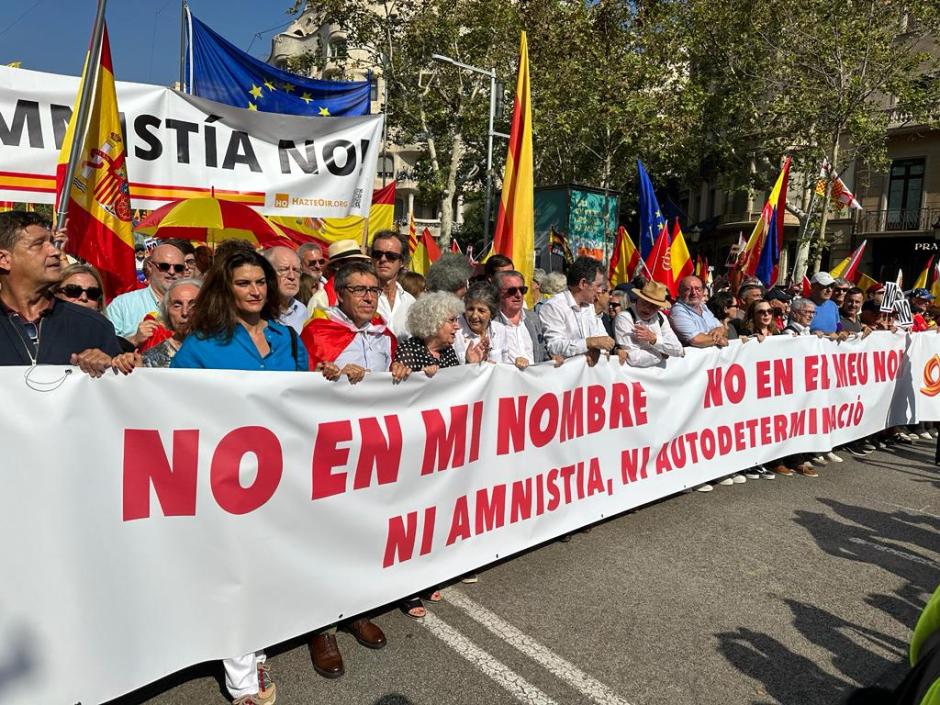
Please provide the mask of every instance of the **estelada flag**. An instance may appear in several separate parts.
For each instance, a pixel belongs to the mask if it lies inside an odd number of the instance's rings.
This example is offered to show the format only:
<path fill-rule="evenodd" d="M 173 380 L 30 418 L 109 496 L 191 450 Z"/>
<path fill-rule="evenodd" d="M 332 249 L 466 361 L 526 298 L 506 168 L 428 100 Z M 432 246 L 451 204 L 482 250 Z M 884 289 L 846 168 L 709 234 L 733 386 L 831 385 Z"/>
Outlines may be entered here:
<path fill-rule="evenodd" d="M 419 244 L 417 236 L 416 225 L 413 213 L 409 214 L 409 256 L 413 258 L 415 252 Z"/>
<path fill-rule="evenodd" d="M 101 40 L 100 63 L 96 73 L 90 65 L 93 51 L 88 52 L 78 94 L 60 152 L 56 178 L 57 183 L 56 206 L 64 198 L 68 199 L 68 246 L 70 253 L 96 266 L 103 276 L 109 298 L 138 288 L 136 272 L 131 207 L 126 162 L 126 146 L 119 116 L 107 29 L 105 26 Z M 64 184 L 73 141 L 82 93 L 85 89 L 93 91 L 87 130 L 82 143 L 72 184 Z M 90 74 L 96 74 L 94 85 L 88 84 Z"/>
<path fill-rule="evenodd" d="M 694 269 L 690 254 L 686 245 L 677 217 L 674 222 L 671 245 L 670 246 L 670 254 L 674 280 L 677 284 L 686 276 L 693 274 Z"/>
<path fill-rule="evenodd" d="M 362 329 L 357 329 L 351 321 L 345 320 L 333 311 L 317 308 L 304 327 L 300 337 L 308 352 L 309 370 L 314 371 L 321 362 L 333 362 L 344 351 Z M 391 344 L 391 358 L 394 359 L 397 347 L 397 339 L 387 327 L 381 316 L 376 314 L 367 328 L 367 332 L 388 336 Z M 373 370 L 377 372 L 388 370 Z"/>
<path fill-rule="evenodd" d="M 493 241 L 492 252 L 504 255 L 511 259 L 517 271 L 523 275 L 525 281 L 530 281 L 534 271 L 535 232 L 534 227 L 534 190 L 532 128 L 532 117 L 526 33 L 522 31 L 520 41 L 520 58 L 514 106 L 502 188 Z"/>
<path fill-rule="evenodd" d="M 611 286 L 628 283 L 633 277 L 640 260 L 640 255 L 624 226 L 620 226 L 617 231 L 613 250 L 609 264 L 609 271 L 608 276 Z"/>
<path fill-rule="evenodd" d="M 664 285 L 674 298 L 677 294 L 677 284 L 674 277 L 671 261 L 671 249 L 668 225 L 663 225 L 662 229 L 654 244 L 649 256 L 645 262 L 651 279 Z"/>

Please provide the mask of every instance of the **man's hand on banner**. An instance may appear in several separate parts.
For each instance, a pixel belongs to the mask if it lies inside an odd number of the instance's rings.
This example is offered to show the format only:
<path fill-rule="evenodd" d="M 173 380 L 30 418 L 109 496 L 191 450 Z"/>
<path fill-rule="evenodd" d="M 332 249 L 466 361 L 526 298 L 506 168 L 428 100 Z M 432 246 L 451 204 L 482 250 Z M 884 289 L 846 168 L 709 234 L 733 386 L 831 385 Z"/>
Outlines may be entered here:
<path fill-rule="evenodd" d="M 96 349 L 88 349 L 80 353 L 73 353 L 70 359 L 70 363 L 79 367 L 81 371 L 94 378 L 100 377 L 111 368 L 112 358 L 101 350 Z"/>

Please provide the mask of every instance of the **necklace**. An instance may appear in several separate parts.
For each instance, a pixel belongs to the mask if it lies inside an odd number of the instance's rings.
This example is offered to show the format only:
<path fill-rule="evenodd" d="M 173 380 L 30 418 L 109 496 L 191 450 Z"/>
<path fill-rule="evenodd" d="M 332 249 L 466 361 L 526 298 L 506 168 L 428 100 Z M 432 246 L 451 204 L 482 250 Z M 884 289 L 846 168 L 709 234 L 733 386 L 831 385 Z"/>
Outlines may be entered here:
<path fill-rule="evenodd" d="M 14 316 L 25 321 L 27 320 L 15 312 L 9 316 L 12 325 L 23 345 L 29 359 L 31 367 L 35 367 L 38 361 L 42 324 L 44 319 L 40 318 L 38 323 L 26 322 L 30 325 L 34 326 L 37 332 L 34 344 L 30 337 L 24 335 L 19 324 L 13 320 Z"/>

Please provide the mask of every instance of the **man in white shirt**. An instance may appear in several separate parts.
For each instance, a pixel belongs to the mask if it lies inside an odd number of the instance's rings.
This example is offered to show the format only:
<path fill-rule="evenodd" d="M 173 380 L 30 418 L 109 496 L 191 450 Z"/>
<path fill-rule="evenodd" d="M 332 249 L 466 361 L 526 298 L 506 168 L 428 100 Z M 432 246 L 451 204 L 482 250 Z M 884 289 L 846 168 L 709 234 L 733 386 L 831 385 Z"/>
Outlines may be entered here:
<path fill-rule="evenodd" d="M 323 254 L 322 247 L 318 244 L 311 241 L 300 246 L 297 251 L 303 273 L 307 274 L 315 279 L 313 293 L 307 304 L 309 313 L 313 313 L 316 308 L 325 308 L 329 307 L 328 297 L 324 288 L 326 281 L 322 273 L 327 261 Z"/>
<path fill-rule="evenodd" d="M 300 279 L 302 272 L 301 261 L 297 253 L 287 247 L 277 246 L 266 249 L 263 253 L 274 269 L 278 279 L 278 288 L 280 299 L 280 313 L 276 322 L 292 327 L 297 333 L 301 332 L 309 316 L 307 307 L 295 298 L 300 289 Z"/>
<path fill-rule="evenodd" d="M 614 340 L 608 336 L 595 312 L 594 303 L 602 287 L 608 283 L 603 265 L 593 258 L 582 256 L 576 259 L 567 272 L 567 288 L 544 302 L 539 311 L 547 350 L 550 355 L 558 355 L 567 358 L 587 353 L 589 364 L 594 364 L 602 351 L 608 352 L 614 348 Z"/>
<path fill-rule="evenodd" d="M 376 232 L 372 245 L 371 256 L 382 291 L 378 303 L 378 311 L 394 335 L 403 340 L 410 337 L 406 325 L 408 311 L 415 300 L 413 296 L 404 290 L 398 280 L 399 274 L 406 261 L 407 241 L 397 232 L 390 230 Z"/>
<path fill-rule="evenodd" d="M 663 284 L 651 280 L 640 290 L 634 289 L 632 293 L 636 298 L 634 304 L 617 315 L 614 323 L 616 340 L 620 349 L 626 351 L 626 362 L 636 367 L 648 367 L 660 364 L 664 359 L 671 356 L 680 357 L 684 356 L 684 349 L 661 310 L 670 306 L 666 296 L 667 290 Z"/>
<path fill-rule="evenodd" d="M 153 249 L 145 264 L 145 269 L 149 277 L 149 285 L 145 288 L 123 294 L 115 298 L 107 308 L 106 315 L 113 323 L 118 336 L 126 338 L 137 347 L 151 337 L 154 331 L 160 325 L 158 320 L 144 320 L 148 313 L 156 313 L 168 286 L 183 276 L 185 268 L 183 252 L 173 244 L 163 243 Z"/>
<path fill-rule="evenodd" d="M 524 283 L 524 276 L 517 271 L 498 271 L 493 276 L 493 281 L 499 293 L 500 309 L 498 320 L 506 328 L 506 341 L 503 351 L 503 362 L 513 364 L 522 367 L 543 362 L 548 359 L 544 344 L 544 335 L 539 317 L 530 311 L 526 311 L 524 306 L 525 296 L 528 290 Z"/>

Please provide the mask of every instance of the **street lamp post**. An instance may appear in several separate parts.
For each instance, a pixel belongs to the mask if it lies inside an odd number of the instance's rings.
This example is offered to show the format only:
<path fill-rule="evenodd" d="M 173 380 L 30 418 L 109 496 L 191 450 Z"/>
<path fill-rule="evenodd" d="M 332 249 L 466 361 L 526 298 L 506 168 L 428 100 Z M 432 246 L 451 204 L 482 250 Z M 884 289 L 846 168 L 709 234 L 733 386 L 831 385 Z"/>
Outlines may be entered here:
<path fill-rule="evenodd" d="M 488 246 L 490 238 L 490 216 L 492 201 L 492 162 L 493 142 L 494 136 L 509 137 L 504 134 L 494 132 L 494 123 L 496 104 L 496 68 L 484 69 L 459 62 L 453 58 L 438 54 L 432 54 L 432 59 L 462 69 L 490 77 L 490 103 L 489 110 L 487 156 L 485 197 L 484 208 L 484 252 Z"/>

